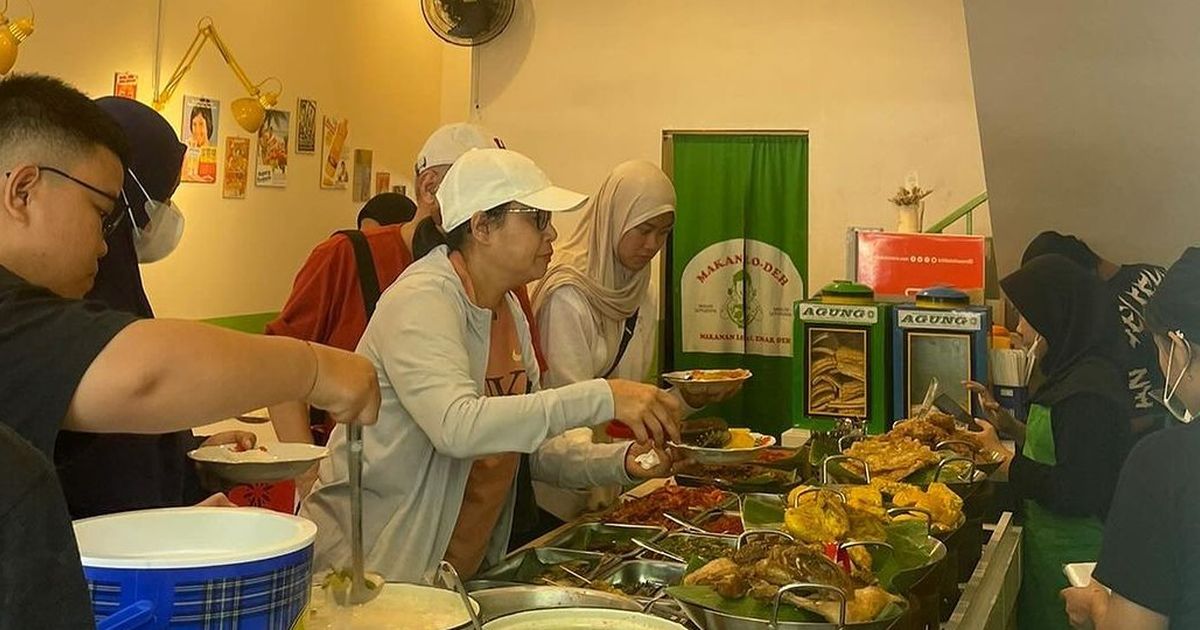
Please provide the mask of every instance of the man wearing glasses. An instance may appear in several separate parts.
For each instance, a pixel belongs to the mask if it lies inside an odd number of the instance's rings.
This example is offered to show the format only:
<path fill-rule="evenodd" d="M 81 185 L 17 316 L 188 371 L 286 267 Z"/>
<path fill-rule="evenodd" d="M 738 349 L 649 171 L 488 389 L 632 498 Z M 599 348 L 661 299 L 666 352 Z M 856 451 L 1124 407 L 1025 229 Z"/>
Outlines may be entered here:
<path fill-rule="evenodd" d="M 33 75 L 15 75 L 0 81 L 0 324 L 0 532 L 0 628 L 91 628 L 94 622 L 71 525 L 50 458 L 60 427 L 79 431 L 149 433 L 182 430 L 286 400 L 303 399 L 341 421 L 373 423 L 378 412 L 379 394 L 374 370 L 365 359 L 338 350 L 292 340 L 245 335 L 192 322 L 143 319 L 77 300 L 89 290 L 106 249 L 103 235 L 127 214 L 121 194 L 127 149 L 124 136 L 113 120 L 85 95 L 56 79 Z"/>

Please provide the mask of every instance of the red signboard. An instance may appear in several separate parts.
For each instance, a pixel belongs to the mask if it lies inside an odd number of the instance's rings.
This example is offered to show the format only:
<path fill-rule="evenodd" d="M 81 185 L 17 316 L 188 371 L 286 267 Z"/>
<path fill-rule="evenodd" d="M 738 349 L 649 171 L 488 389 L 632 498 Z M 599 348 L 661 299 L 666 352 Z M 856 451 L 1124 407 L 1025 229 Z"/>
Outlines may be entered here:
<path fill-rule="evenodd" d="M 969 294 L 973 302 L 979 304 L 983 302 L 985 282 L 985 238 L 981 236 L 948 235 L 915 233 L 864 232 L 857 232 L 856 280 L 873 288 L 878 298 L 912 298 L 918 291 L 935 286 L 952 286 Z"/>

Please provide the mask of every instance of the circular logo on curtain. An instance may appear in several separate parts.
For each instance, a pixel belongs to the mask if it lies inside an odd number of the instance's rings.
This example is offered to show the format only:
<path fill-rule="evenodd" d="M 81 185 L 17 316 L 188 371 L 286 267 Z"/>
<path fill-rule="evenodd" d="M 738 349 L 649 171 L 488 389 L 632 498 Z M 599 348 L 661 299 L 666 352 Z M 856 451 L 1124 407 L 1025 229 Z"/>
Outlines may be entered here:
<path fill-rule="evenodd" d="M 683 352 L 730 353 L 788 357 L 792 356 L 792 304 L 803 297 L 803 281 L 790 256 L 776 246 L 756 240 L 739 238 L 717 242 L 705 248 L 689 261 L 681 278 Z"/>

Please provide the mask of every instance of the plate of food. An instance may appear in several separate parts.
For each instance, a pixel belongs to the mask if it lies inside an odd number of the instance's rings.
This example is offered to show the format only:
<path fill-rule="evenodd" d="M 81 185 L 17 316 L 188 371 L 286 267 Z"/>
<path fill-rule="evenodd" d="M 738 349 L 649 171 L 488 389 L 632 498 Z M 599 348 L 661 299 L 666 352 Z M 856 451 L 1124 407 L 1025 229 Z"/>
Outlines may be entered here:
<path fill-rule="evenodd" d="M 732 492 L 786 492 L 799 483 L 797 471 L 766 467 L 753 464 L 709 465 L 689 463 L 674 472 L 677 484 L 688 486 L 712 486 Z"/>
<path fill-rule="evenodd" d="M 775 445 L 776 441 L 775 437 L 754 432 L 747 428 L 729 428 L 724 430 L 714 429 L 699 434 L 693 438 L 691 433 L 684 432 L 684 444 L 672 444 L 683 451 L 692 462 L 703 465 L 715 465 L 740 464 L 754 460 L 758 453 Z"/>
<path fill-rule="evenodd" d="M 691 396 L 718 399 L 730 398 L 752 375 L 751 371 L 741 368 L 734 369 L 696 369 L 671 372 L 662 375 L 663 380 L 679 389 L 681 393 Z"/>
<path fill-rule="evenodd" d="M 224 480 L 236 483 L 265 483 L 292 479 L 303 473 L 320 460 L 328 456 L 328 448 L 300 443 L 275 443 L 241 451 L 233 444 L 206 446 L 190 451 L 187 455 L 206 471 Z"/>
<path fill-rule="evenodd" d="M 696 488 L 669 485 L 658 489 L 644 496 L 623 501 L 602 516 L 604 522 L 660 527 L 675 529 L 680 521 L 691 523 L 701 516 L 719 508 L 731 505 L 737 496 L 712 487 Z"/>

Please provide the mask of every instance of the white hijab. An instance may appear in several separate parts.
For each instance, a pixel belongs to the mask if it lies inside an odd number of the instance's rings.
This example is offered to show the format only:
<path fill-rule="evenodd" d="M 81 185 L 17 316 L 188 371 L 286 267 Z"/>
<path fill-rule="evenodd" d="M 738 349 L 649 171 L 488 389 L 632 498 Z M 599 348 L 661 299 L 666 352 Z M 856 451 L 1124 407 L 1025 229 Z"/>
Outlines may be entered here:
<path fill-rule="evenodd" d="M 650 219 L 675 211 L 676 197 L 672 183 L 658 167 L 648 161 L 635 160 L 622 163 L 612 170 L 585 208 L 580 222 L 574 232 L 556 252 L 547 272 L 534 289 L 532 298 L 535 310 L 540 309 L 543 302 L 553 291 L 564 286 L 573 286 L 583 293 L 590 307 L 602 323 L 602 331 L 611 352 L 616 352 L 624 322 L 636 311 L 644 299 L 650 280 L 650 264 L 636 272 L 628 270 L 618 261 L 617 250 L 620 240 L 625 233 Z"/>

